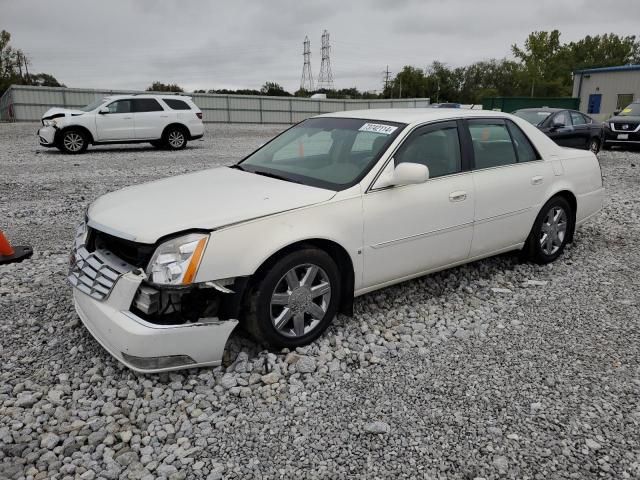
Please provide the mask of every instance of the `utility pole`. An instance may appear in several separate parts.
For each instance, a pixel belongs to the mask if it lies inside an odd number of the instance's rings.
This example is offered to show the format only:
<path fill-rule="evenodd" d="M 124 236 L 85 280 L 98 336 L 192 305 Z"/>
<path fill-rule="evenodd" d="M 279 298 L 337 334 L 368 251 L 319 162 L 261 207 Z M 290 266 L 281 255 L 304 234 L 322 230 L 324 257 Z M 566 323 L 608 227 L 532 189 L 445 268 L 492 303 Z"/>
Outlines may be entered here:
<path fill-rule="evenodd" d="M 310 42 L 307 35 L 303 43 L 303 53 L 304 61 L 302 74 L 300 88 L 302 90 L 306 90 L 310 92 L 314 90 L 313 78 L 311 68 L 310 59 L 311 55 L 310 48 Z"/>
<path fill-rule="evenodd" d="M 386 69 L 386 70 L 382 72 L 384 77 L 383 78 L 384 88 L 385 92 L 388 88 L 388 87 L 390 80 L 390 74 L 389 67 L 387 64 Z"/>

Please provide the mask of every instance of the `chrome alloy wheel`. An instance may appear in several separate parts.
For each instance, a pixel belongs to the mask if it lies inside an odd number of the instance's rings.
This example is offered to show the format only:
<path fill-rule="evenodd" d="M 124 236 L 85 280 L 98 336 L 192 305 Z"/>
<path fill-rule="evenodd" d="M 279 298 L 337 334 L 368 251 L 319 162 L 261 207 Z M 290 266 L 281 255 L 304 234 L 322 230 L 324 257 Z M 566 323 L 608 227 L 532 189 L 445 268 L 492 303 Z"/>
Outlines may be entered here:
<path fill-rule="evenodd" d="M 542 223 L 539 242 L 542 250 L 548 256 L 555 254 L 561 247 L 566 237 L 568 222 L 568 218 L 564 209 L 558 206 L 554 206 L 549 210 Z"/>
<path fill-rule="evenodd" d="M 64 147 L 69 151 L 73 152 L 77 152 L 81 150 L 84 144 L 84 140 L 81 135 L 75 132 L 70 132 L 65 135 L 63 141 Z"/>
<path fill-rule="evenodd" d="M 303 264 L 295 267 L 290 270 L 279 280 L 271 297 L 270 307 L 272 323 L 277 331 L 285 337 L 299 337 L 305 335 L 315 329 L 325 316 L 330 304 L 331 294 L 331 284 L 327 273 L 317 265 L 309 264 Z"/>
<path fill-rule="evenodd" d="M 185 141 L 185 137 L 183 133 L 178 130 L 174 130 L 169 133 L 168 140 L 169 145 L 174 148 L 181 148 Z"/>

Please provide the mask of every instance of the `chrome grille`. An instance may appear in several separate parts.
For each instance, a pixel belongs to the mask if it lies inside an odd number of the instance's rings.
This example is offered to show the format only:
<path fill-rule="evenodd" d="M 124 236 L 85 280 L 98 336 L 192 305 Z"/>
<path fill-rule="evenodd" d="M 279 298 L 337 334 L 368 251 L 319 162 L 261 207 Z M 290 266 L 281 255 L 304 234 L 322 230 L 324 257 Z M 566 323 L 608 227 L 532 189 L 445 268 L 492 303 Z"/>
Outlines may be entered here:
<path fill-rule="evenodd" d="M 68 278 L 69 283 L 79 290 L 97 300 L 102 301 L 108 298 L 119 277 L 125 273 L 131 271 L 135 268 L 117 257 L 107 250 L 98 248 L 90 253 L 85 246 L 87 228 L 82 224 L 77 230 L 70 258 L 70 268 Z"/>

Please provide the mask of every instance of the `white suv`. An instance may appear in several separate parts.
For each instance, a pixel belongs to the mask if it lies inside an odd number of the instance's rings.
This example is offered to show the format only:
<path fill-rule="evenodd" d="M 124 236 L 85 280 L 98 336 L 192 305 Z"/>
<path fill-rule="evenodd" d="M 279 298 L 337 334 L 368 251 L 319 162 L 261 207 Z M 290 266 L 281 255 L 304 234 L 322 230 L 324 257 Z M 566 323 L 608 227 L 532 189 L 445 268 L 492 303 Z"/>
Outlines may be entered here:
<path fill-rule="evenodd" d="M 75 154 L 84 152 L 90 144 L 140 143 L 149 142 L 157 148 L 163 147 L 175 150 L 184 148 L 189 140 L 201 138 L 204 132 L 201 110 L 194 104 L 190 97 L 174 95 L 122 95 L 105 97 L 78 110 L 59 108 L 51 108 L 42 116 L 42 125 L 37 134 L 41 145 L 47 147 L 55 147 L 66 153 Z"/>

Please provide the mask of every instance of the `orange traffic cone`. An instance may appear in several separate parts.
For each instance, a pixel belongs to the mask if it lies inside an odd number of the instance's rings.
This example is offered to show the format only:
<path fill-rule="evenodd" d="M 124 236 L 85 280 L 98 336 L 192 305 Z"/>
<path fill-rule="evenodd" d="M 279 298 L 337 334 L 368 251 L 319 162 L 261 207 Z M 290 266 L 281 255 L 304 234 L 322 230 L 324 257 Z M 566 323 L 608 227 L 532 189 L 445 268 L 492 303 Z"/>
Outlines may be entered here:
<path fill-rule="evenodd" d="M 8 240 L 6 238 L 0 229 L 0 265 L 9 263 L 18 262 L 30 257 L 33 253 L 33 249 L 29 246 L 20 246 L 12 247 Z"/>

